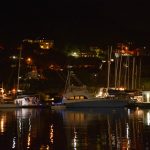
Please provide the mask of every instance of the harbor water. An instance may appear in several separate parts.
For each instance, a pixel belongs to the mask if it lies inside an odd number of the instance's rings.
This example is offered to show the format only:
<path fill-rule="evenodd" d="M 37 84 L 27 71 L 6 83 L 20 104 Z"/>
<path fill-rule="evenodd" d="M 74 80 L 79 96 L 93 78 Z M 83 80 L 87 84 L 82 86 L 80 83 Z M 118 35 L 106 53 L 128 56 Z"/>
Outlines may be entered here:
<path fill-rule="evenodd" d="M 150 150 L 150 109 L 141 109 L 137 108 L 133 109 L 123 108 L 107 108 L 85 109 L 62 109 L 52 110 L 48 108 L 42 109 L 36 108 L 30 109 L 26 108 L 22 109 L 21 108 L 15 109 L 0 109 L 0 150 L 12 150 L 10 149 L 19 150 Z"/>

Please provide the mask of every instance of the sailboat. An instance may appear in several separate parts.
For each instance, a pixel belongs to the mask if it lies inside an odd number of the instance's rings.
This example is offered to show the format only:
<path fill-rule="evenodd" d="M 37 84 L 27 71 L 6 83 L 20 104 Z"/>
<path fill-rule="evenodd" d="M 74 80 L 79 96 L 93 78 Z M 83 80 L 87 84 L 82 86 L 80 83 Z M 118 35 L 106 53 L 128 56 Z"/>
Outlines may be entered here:
<path fill-rule="evenodd" d="M 47 107 L 48 105 L 43 104 L 40 99 L 40 95 L 36 94 L 18 94 L 14 100 L 15 105 L 17 105 L 17 107 Z M 22 49 L 22 44 L 19 50 L 20 50 L 19 56 L 18 69 L 17 84 L 17 93 L 18 93 L 23 90 L 20 90 L 20 71 L 21 65 Z"/>
<path fill-rule="evenodd" d="M 26 108 L 31 107 L 46 107 L 46 105 L 42 104 L 40 100 L 40 96 L 36 94 L 17 94 L 21 91 L 20 88 L 20 73 L 21 61 L 22 45 L 20 49 L 19 48 L 20 53 L 19 51 L 18 65 L 18 69 L 17 82 L 17 90 L 16 97 L 13 99 L 8 103 L 2 102 L 4 103 L 0 103 L 0 108 L 21 108 L 28 107 Z"/>

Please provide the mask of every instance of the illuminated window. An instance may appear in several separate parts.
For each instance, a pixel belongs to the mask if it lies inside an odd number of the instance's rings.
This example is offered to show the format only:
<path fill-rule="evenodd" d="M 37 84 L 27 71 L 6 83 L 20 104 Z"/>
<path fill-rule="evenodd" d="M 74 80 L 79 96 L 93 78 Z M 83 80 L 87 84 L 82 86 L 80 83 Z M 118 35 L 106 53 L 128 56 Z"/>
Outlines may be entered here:
<path fill-rule="evenodd" d="M 75 99 L 80 99 L 80 97 L 79 96 L 75 96 Z"/>
<path fill-rule="evenodd" d="M 71 100 L 74 100 L 74 96 L 68 98 Z"/>
<path fill-rule="evenodd" d="M 84 96 L 80 96 L 80 99 L 84 99 Z"/>

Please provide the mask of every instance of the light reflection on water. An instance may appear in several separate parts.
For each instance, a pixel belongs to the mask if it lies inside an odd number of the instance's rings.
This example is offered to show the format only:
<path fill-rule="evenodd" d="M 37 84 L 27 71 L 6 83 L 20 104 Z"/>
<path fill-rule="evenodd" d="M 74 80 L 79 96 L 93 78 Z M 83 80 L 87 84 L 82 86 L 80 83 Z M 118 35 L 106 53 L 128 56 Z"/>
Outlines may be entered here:
<path fill-rule="evenodd" d="M 0 109 L 0 149 L 6 150 L 10 149 L 25 150 L 23 149 L 44 150 L 106 150 L 124 150 L 133 149 L 137 150 L 150 149 L 150 144 L 149 140 L 150 136 L 150 109 L 114 109 L 70 109 L 60 110 L 38 109 Z"/>

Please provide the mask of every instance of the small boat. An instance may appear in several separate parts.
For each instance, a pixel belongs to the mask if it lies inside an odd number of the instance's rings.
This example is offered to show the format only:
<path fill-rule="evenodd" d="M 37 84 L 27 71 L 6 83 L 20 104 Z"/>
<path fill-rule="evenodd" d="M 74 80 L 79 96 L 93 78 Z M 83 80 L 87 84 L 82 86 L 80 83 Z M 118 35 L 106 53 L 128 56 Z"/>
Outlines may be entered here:
<path fill-rule="evenodd" d="M 49 106 L 41 102 L 39 97 L 36 95 L 19 95 L 14 99 L 12 99 L 8 101 L 3 100 L 2 102 L 1 100 L 0 107 L 1 108 L 44 108 Z"/>
<path fill-rule="evenodd" d="M 19 95 L 19 97 L 18 95 L 16 99 L 14 99 L 14 104 L 15 104 L 21 107 L 36 107 L 41 106 L 39 97 L 36 95 Z"/>

